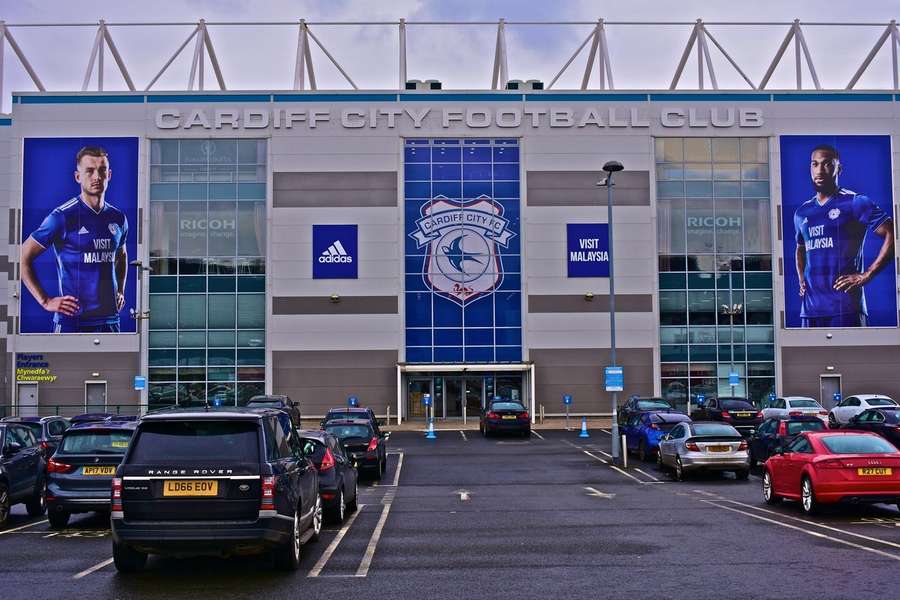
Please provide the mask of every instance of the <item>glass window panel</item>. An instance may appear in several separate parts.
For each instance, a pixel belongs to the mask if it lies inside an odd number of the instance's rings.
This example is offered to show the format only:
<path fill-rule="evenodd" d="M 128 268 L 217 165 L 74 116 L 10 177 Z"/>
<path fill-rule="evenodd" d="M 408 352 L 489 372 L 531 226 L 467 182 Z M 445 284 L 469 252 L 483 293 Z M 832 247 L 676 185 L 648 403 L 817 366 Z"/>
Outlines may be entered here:
<path fill-rule="evenodd" d="M 660 327 L 660 344 L 684 344 L 688 342 L 687 328 L 683 327 Z"/>
<path fill-rule="evenodd" d="M 235 202 L 210 202 L 208 216 L 206 222 L 207 233 L 209 241 L 208 256 L 226 256 L 231 257 L 235 256 L 236 231 L 238 224 Z"/>
<path fill-rule="evenodd" d="M 663 254 L 675 254 L 684 253 L 686 248 L 685 229 L 685 201 L 681 199 L 671 199 L 657 198 L 657 220 L 659 252 Z"/>
<path fill-rule="evenodd" d="M 657 198 L 677 198 L 684 197 L 684 183 L 680 181 L 659 181 L 657 184 Z"/>
<path fill-rule="evenodd" d="M 149 279 L 149 290 L 151 294 L 170 293 L 176 293 L 178 284 L 177 277 L 171 276 L 151 276 Z"/>
<path fill-rule="evenodd" d="M 206 364 L 206 350 L 202 348 L 197 349 L 178 349 L 178 366 L 202 366 Z"/>
<path fill-rule="evenodd" d="M 265 296 L 262 294 L 239 294 L 237 302 L 238 316 L 238 329 L 259 329 L 264 328 L 265 322 Z"/>
<path fill-rule="evenodd" d="M 206 371 L 205 367 L 182 367 L 178 369 L 178 377 L 179 381 L 202 381 L 205 379 Z"/>
<path fill-rule="evenodd" d="M 231 139 L 216 139 L 214 140 L 206 140 L 204 149 L 210 165 L 234 165 L 237 161 L 237 140 Z"/>
<path fill-rule="evenodd" d="M 175 365 L 176 361 L 176 349 L 167 349 L 163 350 L 157 349 L 150 349 L 149 354 L 148 363 L 150 367 L 154 367 Z"/>
<path fill-rule="evenodd" d="M 220 366 L 233 366 L 235 363 L 235 348 L 212 348 L 208 350 L 208 357 L 209 365 Z"/>
<path fill-rule="evenodd" d="M 150 261 L 150 265 L 153 270 L 154 275 L 173 275 L 177 273 L 177 267 L 178 263 L 177 259 L 164 259 L 151 257 Z"/>
<path fill-rule="evenodd" d="M 235 329 L 235 294 L 215 294 L 208 297 L 209 314 L 208 319 L 208 325 L 209 329 Z"/>
<path fill-rule="evenodd" d="M 179 161 L 179 140 L 151 140 L 151 164 L 163 164 L 176 165 Z"/>
<path fill-rule="evenodd" d="M 759 200 L 745 201 L 743 205 L 743 215 L 745 230 L 745 252 L 754 253 L 771 253 L 772 245 L 770 210 L 770 202 L 766 199 Z"/>
<path fill-rule="evenodd" d="M 265 254 L 266 211 L 264 202 L 241 202 L 238 207 L 238 247 L 237 254 L 243 256 L 261 256 Z"/>
<path fill-rule="evenodd" d="M 690 393 L 693 403 L 696 403 L 696 397 L 701 394 L 707 399 L 717 395 L 718 390 L 717 379 L 708 377 L 701 378 L 691 377 L 690 380 Z"/>
<path fill-rule="evenodd" d="M 183 258 L 178 260 L 178 273 L 182 275 L 202 275 L 206 273 L 206 265 L 204 259 L 200 258 Z"/>
<path fill-rule="evenodd" d="M 176 315 L 177 297 L 174 295 L 150 295 L 150 329 L 174 329 L 176 326 Z"/>
<path fill-rule="evenodd" d="M 716 258 L 716 271 L 718 272 L 743 271 L 743 261 L 740 255 L 718 255 Z"/>
<path fill-rule="evenodd" d="M 748 363 L 748 375 L 751 377 L 774 377 L 775 373 L 775 367 L 774 363 Z"/>
<path fill-rule="evenodd" d="M 717 365 L 717 373 L 718 377 L 727 379 L 730 373 L 731 372 L 735 372 L 741 377 L 746 377 L 746 368 L 744 364 L 737 363 L 733 365 L 729 364 L 721 364 Z"/>
<path fill-rule="evenodd" d="M 767 272 L 762 272 L 758 273 L 747 273 L 745 277 L 746 281 L 746 288 L 772 289 L 772 274 Z"/>
<path fill-rule="evenodd" d="M 712 154 L 714 162 L 738 162 L 740 159 L 739 138 L 712 138 Z"/>
<path fill-rule="evenodd" d="M 717 342 L 716 335 L 716 327 L 712 326 L 691 326 L 689 330 L 689 339 L 691 344 L 714 344 Z"/>
<path fill-rule="evenodd" d="M 178 230 L 178 204 L 169 202 L 150 202 L 150 217 L 152 223 L 150 241 L 150 257 L 172 257 L 177 256 Z"/>
<path fill-rule="evenodd" d="M 235 381 L 235 368 L 231 367 L 210 367 L 207 371 L 208 380 L 213 381 Z"/>
<path fill-rule="evenodd" d="M 731 324 L 731 317 L 724 312 L 724 307 L 734 307 L 734 305 L 744 305 L 744 291 L 741 289 L 730 289 L 726 288 L 719 288 L 717 295 L 717 303 L 719 318 L 719 324 Z M 741 307 L 738 313 L 734 315 L 733 323 L 743 325 L 746 309 L 746 307 Z"/>
<path fill-rule="evenodd" d="M 237 369 L 237 376 L 239 381 L 261 381 L 265 379 L 265 369 L 261 367 L 241 367 Z"/>
<path fill-rule="evenodd" d="M 242 164 L 266 164 L 266 140 L 260 139 L 254 139 L 252 140 L 238 140 L 237 144 L 238 162 Z"/>
<path fill-rule="evenodd" d="M 663 379 L 661 389 L 662 397 L 668 401 L 678 410 L 684 411 L 686 410 L 688 394 L 688 381 L 685 377 L 684 379 Z"/>
<path fill-rule="evenodd" d="M 746 293 L 746 303 L 745 308 L 747 320 L 747 324 L 769 325 L 773 323 L 772 304 L 772 292 L 768 290 L 764 291 L 756 290 L 748 290 Z"/>
<path fill-rule="evenodd" d="M 714 185 L 714 195 L 719 198 L 739 198 L 741 195 L 741 185 L 739 182 L 721 181 L 717 181 Z"/>
<path fill-rule="evenodd" d="M 245 406 L 251 397 L 263 394 L 265 389 L 264 383 L 260 382 L 256 383 L 238 383 L 237 386 L 236 399 L 238 406 Z"/>
<path fill-rule="evenodd" d="M 734 328 L 728 324 L 726 316 L 725 324 L 723 326 L 721 320 L 718 329 L 718 339 L 725 343 L 731 343 L 733 334 L 733 340 L 735 343 L 740 342 L 744 342 L 745 338 L 745 327 L 739 324 L 738 318 L 736 316 Z"/>
<path fill-rule="evenodd" d="M 685 292 L 661 291 L 659 295 L 660 299 L 660 321 L 661 325 L 683 325 L 687 324 L 687 297 Z"/>
<path fill-rule="evenodd" d="M 687 197 L 702 198 L 712 197 L 713 191 L 712 181 L 685 181 L 685 194 Z"/>
<path fill-rule="evenodd" d="M 688 255 L 686 258 L 687 271 L 715 271 L 716 259 L 714 255 L 709 254 L 707 255 Z"/>
<path fill-rule="evenodd" d="M 180 202 L 180 214 L 178 223 L 179 239 L 179 255 L 184 256 L 205 256 L 207 252 L 207 202 Z"/>
<path fill-rule="evenodd" d="M 265 354 L 263 349 L 239 349 L 237 352 L 237 364 L 240 366 L 249 366 L 264 365 Z"/>
<path fill-rule="evenodd" d="M 265 292 L 265 276 L 242 276 L 237 278 L 238 282 L 238 292 Z"/>
<path fill-rule="evenodd" d="M 657 162 L 680 162 L 684 160 L 684 143 L 682 138 L 659 138 L 655 139 L 656 157 Z"/>
<path fill-rule="evenodd" d="M 168 348 L 176 346 L 176 333 L 173 331 L 152 331 L 149 335 L 149 348 Z"/>
<path fill-rule="evenodd" d="M 216 406 L 235 406 L 235 385 L 230 383 L 211 382 L 208 386 L 208 395 L 209 403 Z"/>
<path fill-rule="evenodd" d="M 743 198 L 769 198 L 769 181 L 746 181 L 741 184 Z"/>
<path fill-rule="evenodd" d="M 206 277 L 202 276 L 184 276 L 178 278 L 179 290 L 181 293 L 204 292 L 206 291 Z"/>
<path fill-rule="evenodd" d="M 775 378 L 752 378 L 748 380 L 748 398 L 758 406 L 761 406 L 763 401 L 775 392 Z"/>
<path fill-rule="evenodd" d="M 260 348 L 265 346 L 265 330 L 240 330 L 237 335 L 237 346 L 242 347 Z"/>
<path fill-rule="evenodd" d="M 656 173 L 657 181 L 678 180 L 682 180 L 684 177 L 684 168 L 682 164 L 678 163 L 664 163 L 656 165 Z"/>
<path fill-rule="evenodd" d="M 770 344 L 747 344 L 747 361 L 774 361 L 774 345 Z"/>
<path fill-rule="evenodd" d="M 707 181 L 712 179 L 712 165 L 708 163 L 684 163 L 684 178 L 687 180 L 698 180 Z"/>
<path fill-rule="evenodd" d="M 205 347 L 205 333 L 201 331 L 179 331 L 177 335 L 178 346 L 182 348 L 201 348 Z"/>
<path fill-rule="evenodd" d="M 208 140 L 180 140 L 180 163 L 185 164 L 207 164 Z"/>
<path fill-rule="evenodd" d="M 746 355 L 745 350 L 746 346 L 736 341 L 732 344 L 730 339 L 719 339 L 725 343 L 718 345 L 718 356 L 720 361 L 724 363 L 729 363 L 733 361 L 742 362 L 746 360 Z"/>
<path fill-rule="evenodd" d="M 176 386 L 173 382 L 172 384 L 152 384 L 148 385 L 148 395 L 149 409 L 153 410 L 176 404 Z"/>
<path fill-rule="evenodd" d="M 179 181 L 184 184 L 192 184 L 201 183 L 205 185 L 194 188 L 188 187 L 180 187 L 181 190 L 189 189 L 205 190 L 209 177 L 209 167 L 205 164 L 200 165 L 182 165 L 179 170 Z M 186 197 L 182 194 L 182 198 Z"/>
<path fill-rule="evenodd" d="M 175 367 L 166 367 L 164 368 L 150 368 L 148 373 L 150 381 L 176 381 L 177 376 Z"/>
<path fill-rule="evenodd" d="M 206 385 L 203 381 L 196 383 L 181 383 L 177 386 L 178 404 L 182 406 L 198 406 L 205 405 L 206 397 Z"/>
<path fill-rule="evenodd" d="M 688 367 L 687 363 L 670 364 L 670 363 L 661 365 L 661 374 L 663 378 L 672 377 L 688 377 Z"/>
<path fill-rule="evenodd" d="M 746 341 L 749 343 L 774 343 L 774 327 L 769 327 L 751 326 L 746 328 Z"/>
<path fill-rule="evenodd" d="M 686 248 L 688 253 L 712 253 L 714 248 L 714 227 L 715 221 L 713 213 L 713 205 L 712 200 L 688 199 L 686 203 Z"/>
<path fill-rule="evenodd" d="M 232 165 L 211 165 L 209 168 L 209 178 L 211 182 L 218 183 L 225 183 L 227 184 L 236 183 L 236 168 Z"/>
<path fill-rule="evenodd" d="M 767 180 L 769 177 L 769 170 L 767 164 L 741 164 L 741 174 L 743 180 Z"/>
<path fill-rule="evenodd" d="M 741 162 L 768 162 L 768 142 L 767 138 L 741 138 L 740 142 L 741 148 Z"/>
<path fill-rule="evenodd" d="M 235 347 L 235 331 L 208 331 L 208 343 L 209 347 Z"/>
<path fill-rule="evenodd" d="M 179 199 L 179 189 L 177 184 L 171 183 L 150 183 L 150 199 L 152 202 L 159 201 L 163 202 L 168 201 L 174 201 Z"/>
<path fill-rule="evenodd" d="M 715 165 L 713 178 L 716 180 L 725 181 L 738 181 L 741 177 L 741 172 L 739 164 L 724 163 Z"/>
<path fill-rule="evenodd" d="M 684 159 L 688 162 L 694 161 L 699 162 L 712 162 L 710 138 L 684 138 Z"/>
<path fill-rule="evenodd" d="M 659 264 L 659 272 L 686 271 L 686 256 L 680 256 L 660 255 L 658 260 Z"/>
<path fill-rule="evenodd" d="M 688 359 L 688 345 L 661 345 L 660 348 L 662 361 L 676 362 L 687 361 Z"/>
<path fill-rule="evenodd" d="M 659 273 L 659 285 L 660 289 L 685 289 L 686 285 L 685 273 L 664 273 Z"/>
<path fill-rule="evenodd" d="M 711 325 L 715 324 L 716 314 L 716 303 L 715 292 L 704 291 L 688 292 L 688 305 L 689 321 L 691 325 Z"/>
<path fill-rule="evenodd" d="M 715 204 L 715 229 L 716 251 L 720 253 L 741 253 L 743 248 L 742 229 L 742 216 L 741 201 L 737 199 L 716 199 Z"/>
<path fill-rule="evenodd" d="M 208 280 L 208 286 L 209 292 L 235 292 L 235 284 L 236 278 L 233 276 L 210 276 Z"/>
<path fill-rule="evenodd" d="M 767 255 L 762 255 L 752 256 L 748 255 L 744 257 L 744 269 L 747 271 L 765 271 L 772 272 L 772 264 L 771 255 L 765 254 Z"/>
<path fill-rule="evenodd" d="M 704 273 L 688 273 L 688 289 L 715 289 L 715 279 L 713 273 Z"/>
<path fill-rule="evenodd" d="M 689 346 L 689 356 L 691 361 L 703 361 L 716 360 L 717 353 L 715 345 L 693 344 Z"/>
<path fill-rule="evenodd" d="M 178 325 L 179 329 L 206 329 L 206 295 L 182 295 L 179 297 L 178 316 Z M 153 313 L 151 311 L 151 318 Z"/>

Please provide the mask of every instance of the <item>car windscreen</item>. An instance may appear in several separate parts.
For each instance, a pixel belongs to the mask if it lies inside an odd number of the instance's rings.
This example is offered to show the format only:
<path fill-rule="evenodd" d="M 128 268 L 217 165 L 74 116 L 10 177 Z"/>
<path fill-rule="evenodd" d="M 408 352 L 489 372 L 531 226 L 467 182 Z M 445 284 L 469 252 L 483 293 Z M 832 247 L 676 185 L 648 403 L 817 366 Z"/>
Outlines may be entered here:
<path fill-rule="evenodd" d="M 372 431 L 367 425 L 326 425 L 325 430 L 342 440 L 350 438 L 368 438 L 372 437 Z"/>
<path fill-rule="evenodd" d="M 228 421 L 199 420 L 195 421 L 179 421 L 145 422 L 141 426 L 130 461 L 136 463 L 158 463 L 168 461 L 210 461 L 252 463 L 259 463 L 259 427 L 256 421 Z"/>
<path fill-rule="evenodd" d="M 880 411 L 884 417 L 886 423 L 896 423 L 900 422 L 900 411 Z"/>
<path fill-rule="evenodd" d="M 796 399 L 794 400 L 790 400 L 789 403 L 790 408 L 818 408 L 819 406 L 817 402 L 813 400 L 805 399 Z"/>
<path fill-rule="evenodd" d="M 721 408 L 728 410 L 751 410 L 755 411 L 756 409 L 752 404 L 746 401 L 742 400 L 721 400 Z"/>
<path fill-rule="evenodd" d="M 736 429 L 729 425 L 723 424 L 708 423 L 706 424 L 696 424 L 692 426 L 692 435 L 697 436 L 732 436 L 739 437 L 740 435 Z"/>
<path fill-rule="evenodd" d="M 58 454 L 125 454 L 133 433 L 132 430 L 97 431 L 93 430 L 86 430 L 82 431 L 73 431 L 65 434 Z"/>
<path fill-rule="evenodd" d="M 836 454 L 861 454 L 894 453 L 899 452 L 891 444 L 882 438 L 874 435 L 833 435 L 820 438 L 829 451 Z"/>
<path fill-rule="evenodd" d="M 897 404 L 895 401 L 886 397 L 881 398 L 871 398 L 866 401 L 871 406 L 896 406 Z"/>
<path fill-rule="evenodd" d="M 787 422 L 787 434 L 791 436 L 796 435 L 804 431 L 820 431 L 825 429 L 825 423 L 818 419 L 814 421 L 791 421 Z"/>
<path fill-rule="evenodd" d="M 284 406 L 283 402 L 276 400 L 267 400 L 265 401 L 249 401 L 247 404 L 248 407 L 266 408 L 281 408 Z"/>
<path fill-rule="evenodd" d="M 660 410 L 671 409 L 672 407 L 668 402 L 661 400 L 638 400 L 637 405 L 638 409 L 643 411 L 654 410 Z"/>
<path fill-rule="evenodd" d="M 326 415 L 326 421 L 340 420 L 347 419 L 368 419 L 368 414 L 360 412 L 346 412 L 330 411 Z"/>
<path fill-rule="evenodd" d="M 523 411 L 526 409 L 522 404 L 514 402 L 493 402 L 490 406 L 490 410 L 508 410 Z"/>
<path fill-rule="evenodd" d="M 42 438 L 43 428 L 42 423 L 30 422 L 24 422 L 20 424 L 27 426 L 32 432 L 36 439 L 40 440 Z"/>

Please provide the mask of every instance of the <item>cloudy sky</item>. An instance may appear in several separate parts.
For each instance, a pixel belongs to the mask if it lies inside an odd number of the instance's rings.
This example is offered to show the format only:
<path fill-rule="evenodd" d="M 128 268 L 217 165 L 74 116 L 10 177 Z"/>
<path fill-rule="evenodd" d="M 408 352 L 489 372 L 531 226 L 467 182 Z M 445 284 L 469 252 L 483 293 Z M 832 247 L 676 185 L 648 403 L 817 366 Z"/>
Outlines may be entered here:
<path fill-rule="evenodd" d="M 511 21 L 593 21 L 602 16 L 609 21 L 692 21 L 701 16 L 705 21 L 787 21 L 885 23 L 900 15 L 900 0 L 755 0 L 751 2 L 684 0 L 632 0 L 622 3 L 581 0 L 530 1 L 520 0 L 391 0 L 385 3 L 366 0 L 125 0 L 103 3 L 88 3 L 63 0 L 5 0 L 2 15 L 48 90 L 80 91 L 96 27 L 36 28 L 14 26 L 27 23 L 94 23 L 102 17 L 111 23 L 139 22 L 258 21 L 395 21 L 401 17 L 411 21 L 494 21 L 501 17 Z M 488 88 L 490 82 L 496 26 L 409 25 L 408 32 L 408 77 L 441 79 L 446 89 Z M 297 26 L 257 26 L 210 26 L 210 32 L 229 89 L 288 89 L 292 86 Z M 690 26 L 608 26 L 608 35 L 615 84 L 618 89 L 667 89 L 690 31 Z M 362 89 L 389 89 L 398 86 L 397 26 L 318 26 L 311 29 Z M 551 80 L 591 30 L 590 25 L 510 25 L 507 29 L 510 78 Z M 883 25 L 870 27 L 807 27 L 804 32 L 824 88 L 844 88 L 883 29 Z M 160 27 L 113 27 L 111 32 L 139 89 L 143 89 L 191 31 L 188 25 Z M 786 25 L 744 27 L 712 24 L 709 29 L 755 82 L 759 82 L 787 30 Z M 185 89 L 194 45 L 189 45 L 155 86 L 155 90 Z M 880 88 L 891 86 L 890 50 L 887 44 L 857 87 Z M 312 50 L 319 89 L 345 89 L 349 86 L 317 47 Z M 3 92 L 35 89 L 7 45 Z M 747 89 L 746 84 L 710 44 L 720 88 Z M 579 87 L 587 55 L 587 47 L 554 87 L 563 89 Z M 770 88 L 794 87 L 792 49 L 770 84 Z M 106 60 L 105 90 L 125 89 L 111 59 Z M 696 61 L 690 63 L 680 87 L 697 87 Z M 215 86 L 208 69 L 207 90 Z"/>

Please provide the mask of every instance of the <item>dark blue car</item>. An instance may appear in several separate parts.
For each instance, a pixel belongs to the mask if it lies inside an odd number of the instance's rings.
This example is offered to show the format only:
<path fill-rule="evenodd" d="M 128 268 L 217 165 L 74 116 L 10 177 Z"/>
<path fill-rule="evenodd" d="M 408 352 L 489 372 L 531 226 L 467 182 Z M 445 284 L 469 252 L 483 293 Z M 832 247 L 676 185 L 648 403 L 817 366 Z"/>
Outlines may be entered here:
<path fill-rule="evenodd" d="M 630 416 L 622 431 L 626 437 L 627 449 L 631 452 L 636 452 L 642 461 L 650 460 L 658 452 L 660 438 L 673 429 L 679 423 L 692 421 L 688 416 L 680 413 L 664 411 L 645 412 Z"/>

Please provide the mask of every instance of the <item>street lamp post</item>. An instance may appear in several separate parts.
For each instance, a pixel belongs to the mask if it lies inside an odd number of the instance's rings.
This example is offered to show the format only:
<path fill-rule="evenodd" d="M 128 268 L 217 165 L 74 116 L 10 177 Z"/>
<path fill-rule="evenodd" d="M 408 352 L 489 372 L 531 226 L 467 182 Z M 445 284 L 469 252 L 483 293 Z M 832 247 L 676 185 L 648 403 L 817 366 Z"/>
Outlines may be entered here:
<path fill-rule="evenodd" d="M 138 346 L 136 375 L 143 374 L 143 321 L 149 319 L 151 312 L 142 310 L 143 302 L 143 281 L 145 273 L 152 273 L 152 267 L 146 266 L 139 260 L 135 260 L 128 263 L 136 269 L 136 309 L 132 308 L 130 312 L 132 317 L 136 322 Z M 148 384 L 145 383 L 144 388 L 140 390 L 140 402 L 141 412 L 146 412 L 148 405 Z"/>
<path fill-rule="evenodd" d="M 605 178 L 597 182 L 597 187 L 606 187 L 608 191 L 607 203 L 608 211 L 608 255 L 610 299 L 610 354 L 611 366 L 617 366 L 616 353 L 615 297 L 614 261 L 613 252 L 613 173 L 623 171 L 624 167 L 619 161 L 607 161 L 602 168 L 606 174 Z M 611 429 L 612 443 L 611 450 L 613 463 L 620 462 L 620 444 L 617 420 L 617 392 L 613 390 L 611 399 L 612 405 L 612 416 Z"/>
<path fill-rule="evenodd" d="M 732 275 L 729 271 L 729 305 L 721 304 L 721 313 L 729 317 L 730 325 L 730 361 L 729 382 L 732 398 L 735 394 L 734 392 L 736 384 L 732 383 L 731 379 L 734 372 L 735 374 L 734 347 L 734 317 L 742 314 L 743 309 L 743 305 L 739 303 L 733 303 L 733 294 Z"/>

